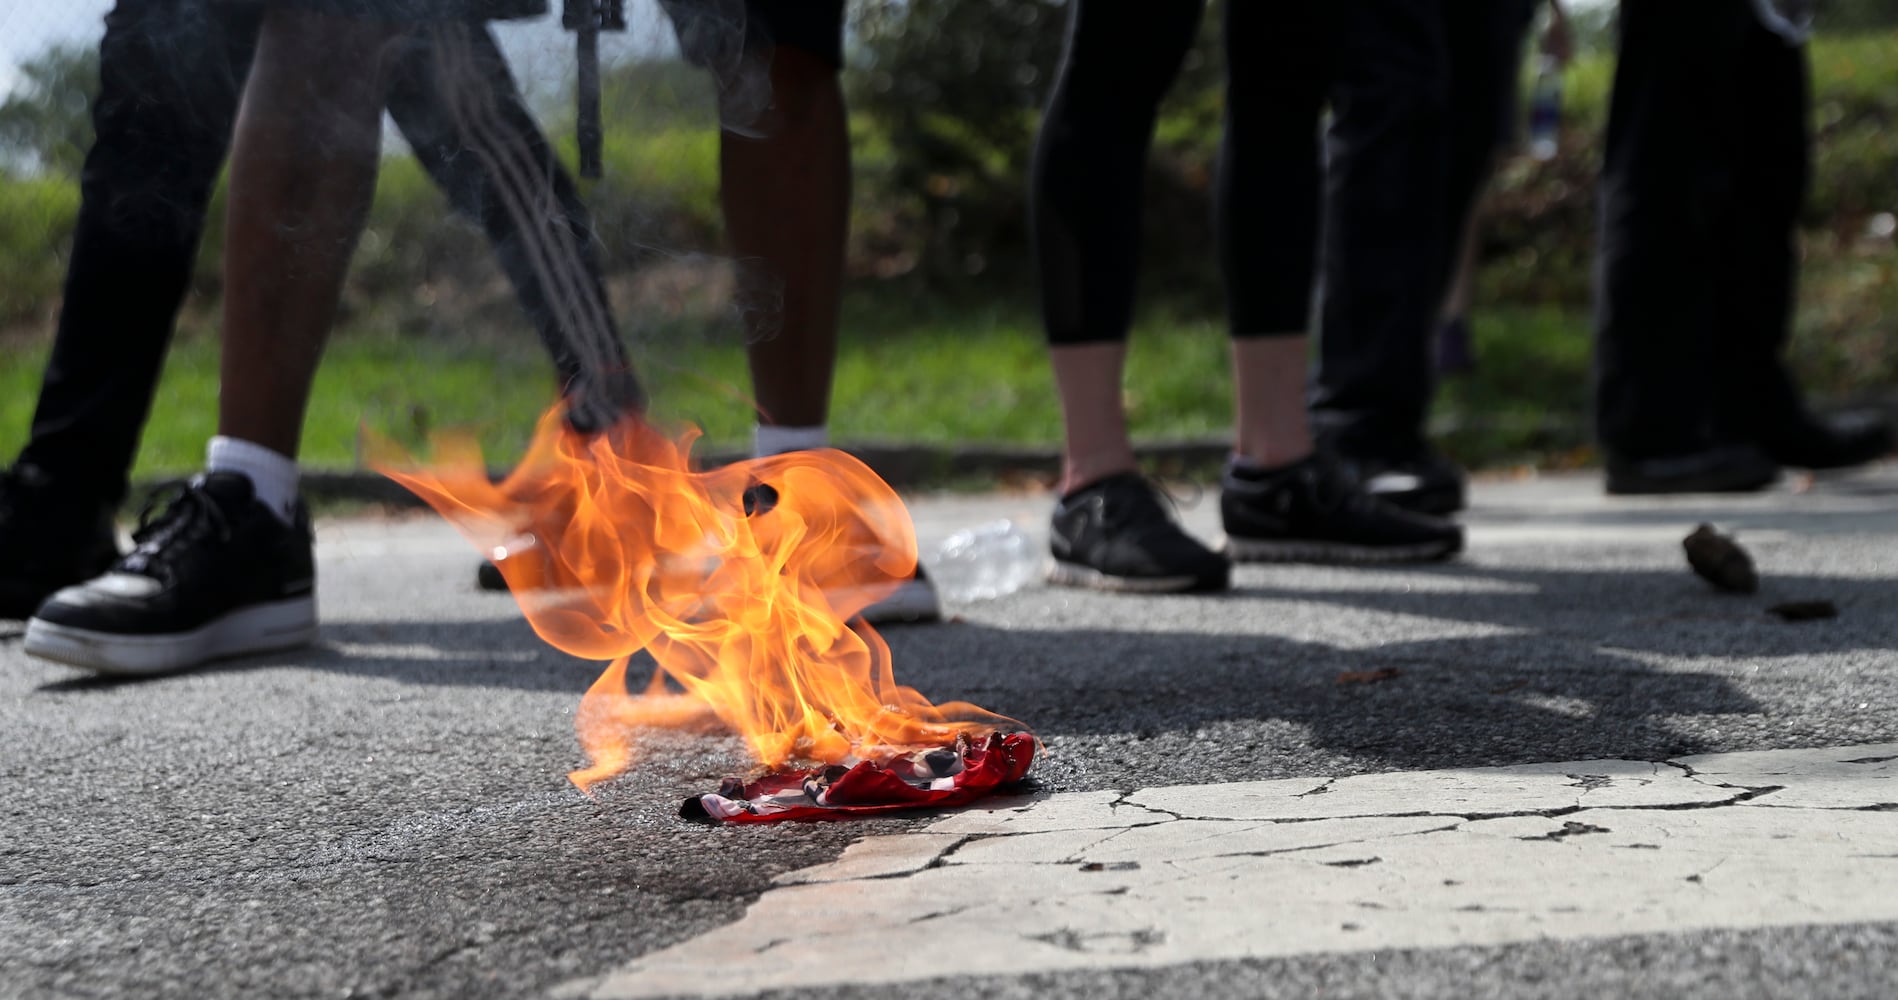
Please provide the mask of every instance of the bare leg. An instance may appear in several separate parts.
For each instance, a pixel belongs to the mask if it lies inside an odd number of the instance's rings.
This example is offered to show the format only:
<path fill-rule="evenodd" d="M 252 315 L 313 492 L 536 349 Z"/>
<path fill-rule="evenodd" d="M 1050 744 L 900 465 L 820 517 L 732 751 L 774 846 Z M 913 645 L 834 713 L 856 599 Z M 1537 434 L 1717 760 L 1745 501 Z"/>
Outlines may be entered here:
<path fill-rule="evenodd" d="M 836 68 L 799 48 L 781 47 L 774 53 L 771 74 L 774 101 L 759 139 L 724 131 L 721 146 L 721 202 L 734 251 L 740 259 L 752 382 L 763 423 L 794 427 L 818 426 L 827 421 L 837 331 L 850 193 L 850 159 L 844 106 Z"/>
<path fill-rule="evenodd" d="M 1312 452 L 1312 439 L 1308 423 L 1304 387 L 1308 355 L 1308 337 L 1299 335 L 1232 339 L 1232 359 L 1235 382 L 1235 453 L 1263 467 L 1277 467 L 1300 461 Z"/>
<path fill-rule="evenodd" d="M 230 161 L 219 434 L 252 442 L 294 458 L 311 383 L 334 318 L 347 266 L 365 220 L 375 186 L 383 96 L 379 56 L 397 28 L 387 23 L 320 15 L 276 6 L 266 17 L 239 118 Z"/>
<path fill-rule="evenodd" d="M 1137 468 L 1129 436 L 1123 402 L 1122 377 L 1127 348 L 1123 341 L 1085 344 L 1052 346 L 1049 350 L 1064 422 L 1063 474 L 1058 490 L 1064 495 L 1116 474 Z"/>

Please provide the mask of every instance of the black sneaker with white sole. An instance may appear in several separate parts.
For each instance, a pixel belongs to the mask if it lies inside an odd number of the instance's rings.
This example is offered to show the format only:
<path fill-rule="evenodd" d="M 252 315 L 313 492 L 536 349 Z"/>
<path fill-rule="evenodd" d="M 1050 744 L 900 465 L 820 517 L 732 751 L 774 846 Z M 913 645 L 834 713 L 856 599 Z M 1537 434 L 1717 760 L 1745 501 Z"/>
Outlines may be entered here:
<path fill-rule="evenodd" d="M 239 474 L 214 471 L 151 498 L 141 516 L 133 551 L 100 577 L 56 592 L 28 623 L 24 647 L 29 654 L 108 674 L 139 675 L 187 669 L 215 659 L 300 646 L 313 641 L 316 631 L 312 542 L 307 512 L 299 505 L 295 523 L 287 525 L 256 499 L 250 480 Z"/>
<path fill-rule="evenodd" d="M 1406 510 L 1373 497 L 1334 457 L 1322 452 L 1291 466 L 1254 475 L 1229 469 L 1222 481 L 1221 511 L 1229 556 L 1239 562 L 1393 563 L 1443 560 L 1462 550 L 1464 530 L 1454 522 Z"/>
<path fill-rule="evenodd" d="M 1116 591 L 1152 593 L 1226 590 L 1230 582 L 1230 562 L 1189 535 L 1175 520 L 1152 483 L 1136 472 L 1113 475 L 1061 498 L 1052 514 L 1051 547 L 1055 561 L 1048 579 L 1054 584 Z"/>

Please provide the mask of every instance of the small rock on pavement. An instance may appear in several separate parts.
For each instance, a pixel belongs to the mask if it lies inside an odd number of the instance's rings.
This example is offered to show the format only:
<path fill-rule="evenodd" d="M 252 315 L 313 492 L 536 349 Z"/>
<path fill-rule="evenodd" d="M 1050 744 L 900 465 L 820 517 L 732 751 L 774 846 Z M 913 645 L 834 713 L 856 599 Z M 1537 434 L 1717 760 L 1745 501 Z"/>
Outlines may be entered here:
<path fill-rule="evenodd" d="M 1731 593 L 1751 594 L 1757 592 L 1759 585 L 1758 575 L 1750 555 L 1731 538 L 1716 531 L 1710 524 L 1702 523 L 1682 541 L 1690 565 L 1695 573 L 1718 589 Z"/>

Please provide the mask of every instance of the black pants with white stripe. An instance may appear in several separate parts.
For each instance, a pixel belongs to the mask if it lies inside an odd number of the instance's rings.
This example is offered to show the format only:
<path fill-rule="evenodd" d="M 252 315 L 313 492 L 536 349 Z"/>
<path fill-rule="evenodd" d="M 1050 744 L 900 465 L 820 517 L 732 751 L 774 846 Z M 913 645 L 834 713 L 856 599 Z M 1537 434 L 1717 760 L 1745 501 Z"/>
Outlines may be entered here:
<path fill-rule="evenodd" d="M 1623 0 L 1618 60 L 1601 183 L 1596 406 L 1599 438 L 1609 450 L 1630 460 L 1680 455 L 1759 437 L 1762 422 L 1786 419 L 1799 411 L 1798 395 L 1780 360 L 1794 309 L 1796 266 L 1795 226 L 1808 182 L 1810 131 L 1806 53 L 1760 25 L 1749 0 L 1714 0 L 1686 5 L 1670 0 Z"/>
<path fill-rule="evenodd" d="M 27 445 L 19 459 L 45 469 L 74 501 L 112 503 L 121 498 L 192 269 L 208 203 L 226 153 L 259 28 L 261 6 L 198 0 L 120 0 L 108 15 L 100 53 L 100 89 L 92 105 L 95 140 L 82 168 L 81 199 L 56 336 Z M 572 328 L 576 296 L 591 323 L 606 315 L 600 267 L 586 209 L 525 106 L 490 33 L 477 27 L 467 30 L 464 57 L 488 115 L 488 131 L 519 154 L 514 182 L 555 207 L 564 257 L 557 265 L 569 291 L 548 280 L 546 234 L 509 211 L 490 159 L 471 154 L 441 88 L 434 46 L 405 42 L 387 107 L 424 167 L 459 212 L 482 225 L 525 309 L 555 359 L 564 383 L 577 375 L 585 350 L 619 352 L 619 337 L 612 327 L 579 335 Z"/>

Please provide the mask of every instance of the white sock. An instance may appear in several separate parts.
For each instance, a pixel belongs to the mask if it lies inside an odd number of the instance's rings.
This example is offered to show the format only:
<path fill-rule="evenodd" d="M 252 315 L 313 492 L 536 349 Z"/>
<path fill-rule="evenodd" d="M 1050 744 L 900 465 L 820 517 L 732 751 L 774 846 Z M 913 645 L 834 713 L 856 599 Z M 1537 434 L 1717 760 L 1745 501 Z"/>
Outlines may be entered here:
<path fill-rule="evenodd" d="M 297 503 L 299 471 L 295 460 L 255 443 L 231 437 L 215 436 L 210 440 L 207 450 L 207 470 L 214 472 L 235 472 L 246 476 L 252 483 L 257 499 L 286 524 L 293 523 Z"/>
<path fill-rule="evenodd" d="M 794 451 L 820 449 L 829 446 L 827 425 L 796 427 L 759 424 L 755 427 L 753 457 L 765 457 Z"/>

